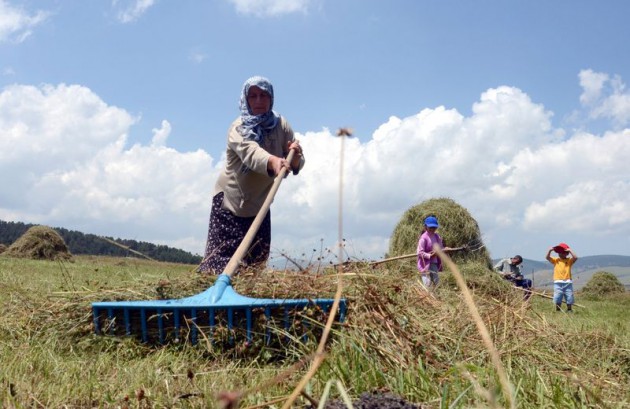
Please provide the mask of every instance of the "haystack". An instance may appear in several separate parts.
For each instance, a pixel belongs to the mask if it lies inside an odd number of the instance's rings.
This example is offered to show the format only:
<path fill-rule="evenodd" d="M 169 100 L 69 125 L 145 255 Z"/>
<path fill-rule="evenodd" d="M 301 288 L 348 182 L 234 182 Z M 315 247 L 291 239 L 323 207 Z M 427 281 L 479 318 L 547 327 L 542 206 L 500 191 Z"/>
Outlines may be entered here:
<path fill-rule="evenodd" d="M 0 243 L 0 254 L 1 254 L 6 251 L 7 247 L 5 244 Z"/>
<path fill-rule="evenodd" d="M 51 260 L 68 260 L 72 257 L 66 244 L 61 236 L 53 229 L 47 226 L 32 226 L 2 254 L 3 255 L 20 258 Z"/>
<path fill-rule="evenodd" d="M 437 217 L 440 227 L 438 231 L 442 237 L 446 246 L 451 247 L 468 246 L 468 250 L 456 252 L 449 254 L 456 263 L 476 262 L 491 266 L 491 260 L 488 252 L 484 245 L 478 223 L 465 208 L 449 198 L 433 198 L 411 208 L 406 211 L 395 228 L 391 236 L 388 257 L 394 257 L 416 252 L 419 237 L 423 230 L 423 222 L 426 217 L 433 215 Z"/>
<path fill-rule="evenodd" d="M 600 271 L 595 273 L 582 289 L 582 294 L 588 297 L 593 298 L 615 294 L 624 293 L 625 291 L 625 287 L 614 274 L 604 271 Z"/>

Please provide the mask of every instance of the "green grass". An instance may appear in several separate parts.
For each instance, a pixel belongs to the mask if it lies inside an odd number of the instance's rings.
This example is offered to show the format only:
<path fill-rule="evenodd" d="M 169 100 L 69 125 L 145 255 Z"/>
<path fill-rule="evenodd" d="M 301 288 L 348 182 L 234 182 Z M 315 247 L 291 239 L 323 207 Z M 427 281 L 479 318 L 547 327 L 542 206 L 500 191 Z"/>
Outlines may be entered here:
<path fill-rule="evenodd" d="M 199 408 L 218 407 L 218 394 L 223 391 L 241 391 L 241 407 L 260 405 L 280 408 L 283 402 L 269 404 L 290 394 L 307 370 L 316 343 L 294 344 L 289 354 L 263 348 L 237 352 L 217 349 L 205 343 L 151 346 L 128 339 L 94 335 L 91 323 L 91 302 L 109 299 L 155 299 L 165 292 L 174 297 L 191 295 L 210 283 L 191 271 L 191 266 L 130 259 L 99 257 L 75 257 L 73 262 L 34 261 L 0 256 L 0 363 L 0 407 L 158 407 Z M 494 367 L 458 291 L 453 289 L 445 275 L 444 286 L 433 294 L 425 293 L 413 272 L 401 267 L 374 270 L 359 265 L 350 271 L 359 275 L 346 277 L 344 296 L 351 303 L 346 325 L 333 331 L 324 362 L 305 389 L 315 399 L 321 398 L 328 381 L 339 382 L 353 399 L 365 392 L 388 391 L 428 408 L 504 407 L 505 403 Z M 574 315 L 555 312 L 551 300 L 535 297 L 529 307 L 520 302 L 518 294 L 502 283 L 488 280 L 472 268 L 463 271 L 473 289 L 478 309 L 489 330 L 515 392 L 516 408 L 619 408 L 630 407 L 630 325 L 627 316 L 630 299 L 627 294 L 608 299 L 590 300 L 578 297 Z M 302 292 L 294 283 L 283 287 L 274 282 L 273 290 L 281 299 L 285 291 Z M 340 399 L 340 392 L 333 386 L 328 399 Z M 330 279 L 323 291 L 328 298 L 334 285 Z M 264 283 L 255 281 L 245 293 L 261 288 Z"/>

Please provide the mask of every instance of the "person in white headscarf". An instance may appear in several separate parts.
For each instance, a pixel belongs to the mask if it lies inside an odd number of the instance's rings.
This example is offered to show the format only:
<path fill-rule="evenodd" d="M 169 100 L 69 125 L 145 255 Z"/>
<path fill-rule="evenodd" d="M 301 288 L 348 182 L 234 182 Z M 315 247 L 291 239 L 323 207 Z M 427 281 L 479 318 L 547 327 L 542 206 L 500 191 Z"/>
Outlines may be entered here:
<path fill-rule="evenodd" d="M 226 164 L 216 183 L 212 203 L 205 256 L 198 269 L 202 273 L 221 274 L 243 239 L 264 202 L 276 176 L 285 168 L 296 176 L 303 167 L 305 162 L 302 149 L 286 119 L 273 111 L 274 99 L 274 91 L 271 82 L 264 77 L 256 76 L 250 78 L 244 83 L 240 98 L 240 108 L 241 114 L 230 126 L 227 139 Z M 268 211 L 242 263 L 249 265 L 265 264 L 269 257 L 271 238 L 271 215 Z M 291 149 L 295 150 L 291 164 L 286 159 Z"/>

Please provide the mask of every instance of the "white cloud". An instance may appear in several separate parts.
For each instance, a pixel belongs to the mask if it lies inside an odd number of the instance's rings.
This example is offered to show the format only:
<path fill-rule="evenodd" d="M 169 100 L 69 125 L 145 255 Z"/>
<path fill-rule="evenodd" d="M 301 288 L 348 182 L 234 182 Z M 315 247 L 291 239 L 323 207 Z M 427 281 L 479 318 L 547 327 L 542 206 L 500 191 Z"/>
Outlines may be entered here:
<path fill-rule="evenodd" d="M 429 198 L 449 197 L 466 207 L 480 223 L 490 245 L 503 248 L 522 243 L 526 237 L 547 237 L 550 231 L 570 237 L 602 238 L 609 234 L 627 237 L 630 233 L 630 184 L 626 163 L 630 153 L 630 131 L 610 132 L 602 136 L 586 134 L 565 135 L 563 130 L 553 128 L 550 113 L 517 88 L 500 87 L 484 92 L 469 118 L 443 107 L 427 109 L 407 118 L 392 118 L 375 132 L 371 140 L 362 144 L 352 138 L 346 142 L 344 185 L 344 227 L 358 249 L 377 256 L 387 250 L 387 240 L 404 210 Z M 304 242 L 316 243 L 319 237 L 328 237 L 327 243 L 334 242 L 337 217 L 339 141 L 328 131 L 301 136 L 308 162 L 302 175 L 283 200 L 276 205 L 274 218 L 288 233 L 283 244 L 288 248 L 300 233 L 308 237 Z M 298 217 L 290 209 L 299 206 L 303 208 Z M 300 221 L 295 227 L 287 227 L 296 216 Z M 557 210 L 563 207 L 565 217 L 558 215 Z"/>
<path fill-rule="evenodd" d="M 4 188 L 0 203 L 0 219 L 49 224 L 99 234 L 158 241 L 203 241 L 210 194 L 216 174 L 211 157 L 203 151 L 179 152 L 164 145 L 171 131 L 169 121 L 163 121 L 161 129 L 155 129 L 151 146 L 127 145 L 127 134 L 136 119 L 120 108 L 109 106 L 85 87 L 64 84 L 56 86 L 46 85 L 39 88 L 15 85 L 4 89 L 0 96 L 0 172 L 10 183 Z"/>
<path fill-rule="evenodd" d="M 169 122 L 165 120 L 163 120 L 161 125 L 163 126 L 159 129 L 154 128 L 152 131 L 154 136 L 153 136 L 151 144 L 153 146 L 164 146 L 168 137 L 171 132 L 171 126 Z"/>
<path fill-rule="evenodd" d="M 155 0 L 113 0 L 112 3 L 113 7 L 117 10 L 117 19 L 122 23 L 130 23 L 136 21 L 143 15 L 155 4 Z"/>
<path fill-rule="evenodd" d="M 627 90 L 625 84 L 619 76 L 612 77 L 605 73 L 599 73 L 589 69 L 579 72 L 580 84 L 584 90 L 580 97 L 580 102 L 591 111 L 589 115 L 593 119 L 602 118 L 612 119 L 615 125 L 619 127 L 625 126 L 630 123 L 630 91 Z"/>
<path fill-rule="evenodd" d="M 189 55 L 189 59 L 194 62 L 197 63 L 201 63 L 207 59 L 208 57 L 205 53 L 197 51 L 192 51 Z"/>
<path fill-rule="evenodd" d="M 582 70 L 579 74 L 580 84 L 583 89 L 583 91 L 580 97 L 580 102 L 584 105 L 592 105 L 597 102 L 600 98 L 604 84 L 608 81 L 609 77 L 608 74 L 602 73 L 597 73 L 589 69 L 587 70 Z"/>
<path fill-rule="evenodd" d="M 10 42 L 21 43 L 32 34 L 32 29 L 43 22 L 49 17 L 50 13 L 43 11 L 38 11 L 34 13 L 30 13 L 18 7 L 12 6 L 7 0 L 0 0 L 0 43 L 5 42 Z"/>
<path fill-rule="evenodd" d="M 273 16 L 295 13 L 306 13 L 312 0 L 228 0 L 235 5 L 237 12 L 244 14 L 252 14 L 260 17 Z"/>
<path fill-rule="evenodd" d="M 575 249 L 626 254 L 630 232 L 630 181 L 627 170 L 627 159 L 630 155 L 630 130 L 614 130 L 598 135 L 582 132 L 569 135 L 552 125 L 552 114 L 515 87 L 500 87 L 483 92 L 468 117 L 446 107 L 427 108 L 406 118 L 392 117 L 378 128 L 367 142 L 352 138 L 344 139 L 343 208 L 343 232 L 349 255 L 365 258 L 381 257 L 387 250 L 388 238 L 405 209 L 433 197 L 450 197 L 467 209 L 479 223 L 489 246 L 498 258 L 516 251 L 527 257 L 542 259 L 548 246 L 556 240 L 570 242 Z M 127 135 L 138 120 L 121 108 L 108 105 L 86 87 L 60 84 L 37 87 L 18 85 L 5 88 L 0 95 L 0 172 L 7 183 L 0 200 L 0 219 L 42 223 L 93 233 L 179 246 L 200 254 L 205 244 L 209 207 L 214 184 L 222 163 L 203 151 L 179 152 L 167 146 L 169 135 L 177 132 L 166 119 L 154 129 L 151 144 L 128 146 Z M 273 248 L 295 255 L 331 250 L 338 236 L 341 140 L 327 129 L 297 135 L 305 150 L 307 164 L 299 176 L 285 179 L 272 206 Z"/>
<path fill-rule="evenodd" d="M 621 180 L 615 182 L 611 185 L 601 181 L 588 180 L 584 182 L 577 182 L 568 186 L 557 196 L 548 198 L 541 203 L 535 202 L 528 206 L 525 212 L 525 221 L 526 227 L 540 230 L 549 229 L 560 229 L 570 232 L 579 232 L 590 229 L 600 234 L 628 233 L 627 226 L 630 222 L 630 205 L 628 201 L 630 194 L 630 182 Z M 602 201 L 602 196 L 607 199 Z"/>
<path fill-rule="evenodd" d="M 530 229 L 565 229 L 571 231 L 594 231 L 594 235 L 610 232 L 628 231 L 630 222 L 630 180 L 625 163 L 630 155 L 630 129 L 619 132 L 610 132 L 600 137 L 588 134 L 578 134 L 568 141 L 555 145 L 544 146 L 528 158 L 522 158 L 524 171 L 531 172 L 536 180 L 541 180 L 546 174 L 549 178 L 540 188 L 540 195 L 525 210 L 524 227 Z"/>

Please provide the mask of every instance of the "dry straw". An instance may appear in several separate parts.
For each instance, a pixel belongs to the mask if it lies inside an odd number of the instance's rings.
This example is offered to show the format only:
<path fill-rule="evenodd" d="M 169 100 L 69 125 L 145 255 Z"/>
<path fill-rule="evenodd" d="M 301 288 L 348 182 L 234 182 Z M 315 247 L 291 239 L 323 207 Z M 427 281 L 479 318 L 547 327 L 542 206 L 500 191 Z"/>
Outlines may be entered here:
<path fill-rule="evenodd" d="M 53 229 L 47 226 L 38 225 L 30 228 L 4 252 L 3 255 L 12 257 L 33 259 L 50 260 L 71 260 L 72 256 L 66 244 L 61 236 Z"/>
<path fill-rule="evenodd" d="M 429 396 L 439 396 L 441 386 L 461 383 L 462 379 L 474 380 L 480 388 L 490 388 L 483 379 L 486 362 L 494 363 L 497 358 L 490 358 L 487 337 L 481 338 L 478 325 L 469 314 L 463 314 L 469 307 L 456 281 L 454 271 L 444 271 L 440 286 L 433 292 L 426 291 L 420 283 L 416 269 L 394 262 L 377 269 L 358 264 L 343 267 L 344 295 L 348 303 L 348 316 L 341 330 L 330 332 L 325 356 L 330 368 L 346 364 L 347 356 L 356 354 L 364 357 L 367 366 L 387 378 L 401 372 L 417 373 L 420 361 L 426 377 L 436 384 Z M 457 269 L 465 278 L 465 285 L 473 295 L 477 310 L 502 361 L 510 363 L 510 374 L 531 374 L 544 388 L 565 378 L 564 368 L 571 368 L 583 384 L 608 399 L 623 399 L 627 372 L 628 352 L 613 337 L 581 328 L 577 333 L 567 333 L 538 313 L 532 315 L 529 304 L 522 301 L 521 294 L 481 263 L 457 264 Z M 29 298 L 29 293 L 15 290 L 5 315 L 20 323 L 20 334 L 32 334 L 43 339 L 62 339 L 71 343 L 73 348 L 89 348 L 92 330 L 89 304 L 103 296 L 102 291 L 88 290 L 57 292 L 48 297 Z M 235 279 L 235 288 L 240 292 L 259 297 L 294 298 L 301 295 L 327 297 L 335 294 L 341 276 L 330 268 L 322 274 L 300 273 L 285 271 L 246 272 Z M 182 275 L 158 283 L 135 276 L 115 287 L 109 285 L 107 297 L 119 299 L 155 299 L 157 294 L 184 296 L 197 293 L 211 283 L 213 278 L 200 275 Z M 278 385 L 291 384 L 309 361 L 324 358 L 308 348 L 289 358 L 287 369 L 270 381 Z M 575 364 L 597 356 L 584 356 L 583 350 L 606 351 L 606 364 Z M 250 350 L 228 351 L 230 356 L 261 360 L 265 358 Z M 268 383 L 247 387 L 240 396 L 246 396 L 253 391 L 273 390 L 273 384 Z M 340 379 L 353 393 L 360 392 L 352 379 Z M 208 351 L 211 357 L 223 353 L 215 346 L 215 352 Z M 563 355 L 554 352 L 558 345 L 563 345 Z M 133 264 L 153 264 L 147 261 L 136 260 Z M 319 379 L 314 384 L 328 381 Z M 448 269 L 456 270 L 449 264 Z"/>
<path fill-rule="evenodd" d="M 595 273 L 582 289 L 582 293 L 589 298 L 597 298 L 617 294 L 621 294 L 626 291 L 625 287 L 614 274 L 603 271 L 599 271 Z"/>
<path fill-rule="evenodd" d="M 453 261 L 443 252 L 439 246 L 434 246 L 434 250 L 438 253 L 439 257 L 445 262 L 451 271 L 464 297 L 467 306 L 474 320 L 479 332 L 488 351 L 495 367 L 506 399 L 512 408 L 517 407 L 513 395 L 513 388 L 508 378 L 499 354 L 493 342 L 489 332 L 480 315 L 474 300 L 463 276 Z"/>

